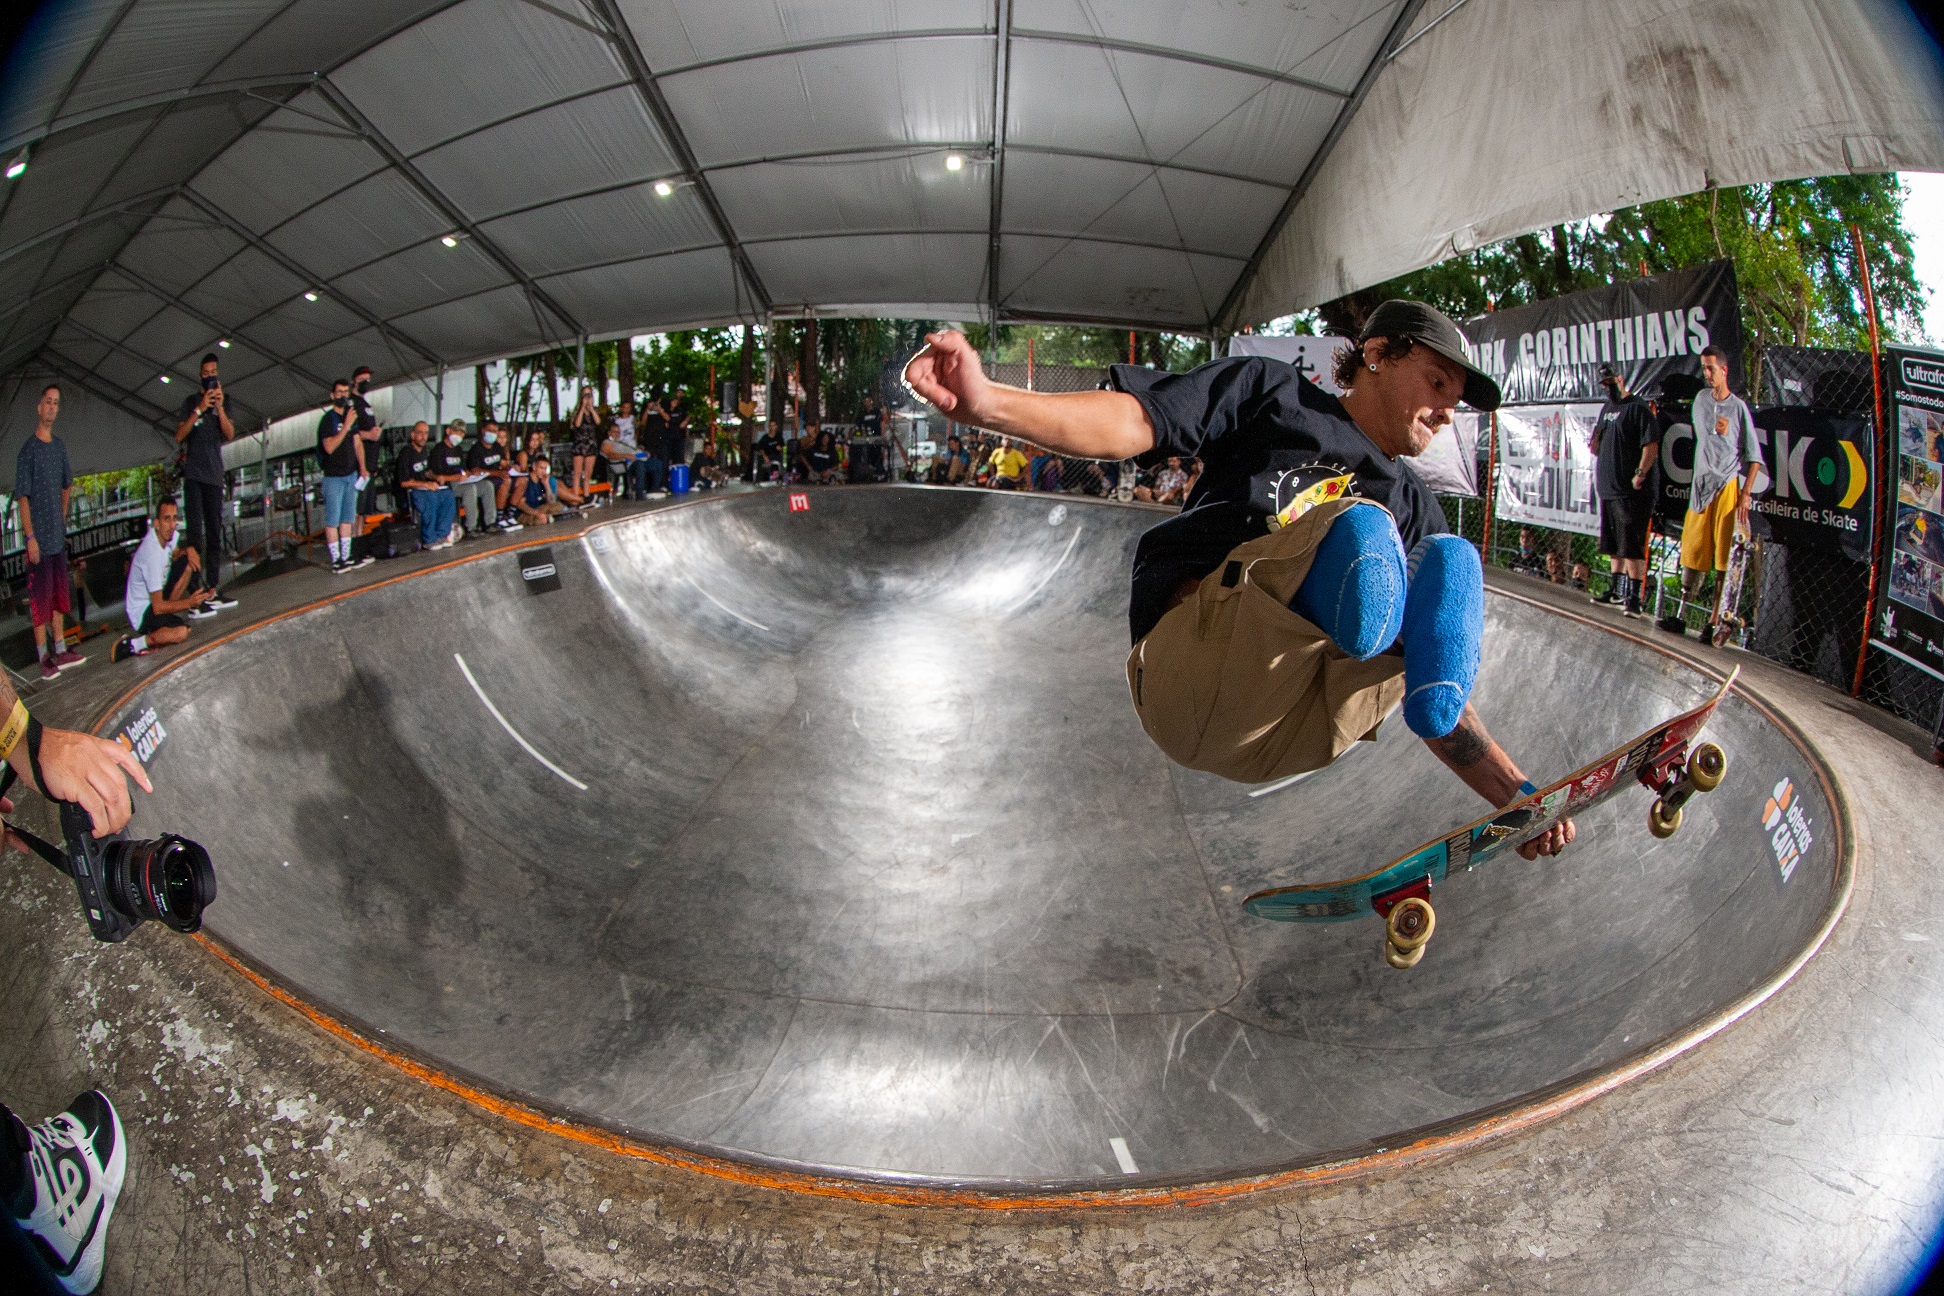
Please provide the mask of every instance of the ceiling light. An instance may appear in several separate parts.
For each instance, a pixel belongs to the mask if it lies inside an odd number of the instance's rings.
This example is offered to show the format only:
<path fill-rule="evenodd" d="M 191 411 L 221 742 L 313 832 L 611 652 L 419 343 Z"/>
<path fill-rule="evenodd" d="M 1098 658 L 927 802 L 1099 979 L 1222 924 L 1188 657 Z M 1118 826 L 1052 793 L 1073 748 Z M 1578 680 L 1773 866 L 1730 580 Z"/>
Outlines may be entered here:
<path fill-rule="evenodd" d="M 959 153 L 949 153 L 946 158 L 945 163 L 947 170 L 956 172 L 964 167 L 964 158 Z"/>
<path fill-rule="evenodd" d="M 172 381 L 168 375 L 164 374 L 159 376 L 159 381 L 165 385 Z"/>
<path fill-rule="evenodd" d="M 317 302 L 319 295 L 316 290 L 307 290 L 303 295 L 304 299 L 309 302 Z"/>
<path fill-rule="evenodd" d="M 219 339 L 217 343 L 218 348 L 228 349 L 232 346 L 230 340 L 226 339 Z"/>
<path fill-rule="evenodd" d="M 446 248 L 456 248 L 459 242 L 459 238 L 453 234 L 449 234 L 441 237 L 440 241 Z"/>
<path fill-rule="evenodd" d="M 29 147 L 23 147 L 10 161 L 5 170 L 5 177 L 10 180 L 15 179 L 24 173 L 27 168 L 29 159 Z"/>
<path fill-rule="evenodd" d="M 672 183 L 666 180 L 657 180 L 653 187 L 656 194 L 661 197 L 666 198 L 673 194 L 675 187 Z"/>

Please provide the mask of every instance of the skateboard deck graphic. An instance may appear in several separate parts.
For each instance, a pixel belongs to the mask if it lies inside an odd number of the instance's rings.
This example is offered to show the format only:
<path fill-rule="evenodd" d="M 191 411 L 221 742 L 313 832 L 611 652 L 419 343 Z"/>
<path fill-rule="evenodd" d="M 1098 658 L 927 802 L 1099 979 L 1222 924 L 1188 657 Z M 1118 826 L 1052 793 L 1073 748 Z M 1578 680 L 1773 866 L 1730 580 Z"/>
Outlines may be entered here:
<path fill-rule="evenodd" d="M 1744 623 L 1738 613 L 1744 583 L 1754 543 L 1751 536 L 1737 529 L 1732 545 L 1728 565 L 1720 579 L 1711 625 L 1711 642 L 1718 647 L 1725 645 L 1732 632 Z"/>
<path fill-rule="evenodd" d="M 1706 702 L 1656 726 L 1591 763 L 1489 815 L 1446 833 L 1373 872 L 1334 881 L 1277 888 L 1256 893 L 1244 900 L 1245 911 L 1257 917 L 1286 922 L 1337 922 L 1373 915 L 1386 918 L 1393 967 L 1414 965 L 1435 921 L 1426 897 L 1450 878 L 1543 835 L 1558 822 L 1602 803 L 1637 781 L 1656 793 L 1648 827 L 1657 836 L 1668 836 L 1679 827 L 1681 805 L 1695 792 L 1713 790 L 1725 771 L 1725 759 L 1715 744 L 1703 744 L 1690 760 L 1689 744 L 1700 734 L 1738 676 L 1738 667 Z"/>

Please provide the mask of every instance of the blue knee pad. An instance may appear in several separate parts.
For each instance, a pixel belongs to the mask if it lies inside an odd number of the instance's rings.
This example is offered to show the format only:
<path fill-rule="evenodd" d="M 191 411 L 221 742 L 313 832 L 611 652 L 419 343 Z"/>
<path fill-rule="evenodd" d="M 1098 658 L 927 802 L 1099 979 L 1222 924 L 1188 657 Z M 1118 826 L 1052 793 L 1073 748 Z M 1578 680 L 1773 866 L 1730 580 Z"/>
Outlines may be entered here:
<path fill-rule="evenodd" d="M 1480 659 L 1483 612 L 1482 566 L 1477 552 L 1468 542 L 1452 534 L 1426 536 L 1412 551 L 1408 565 L 1409 588 L 1402 620 L 1406 692 L 1403 708 L 1406 723 L 1414 734 L 1427 738 L 1443 737 L 1456 727 L 1473 688 Z"/>
<path fill-rule="evenodd" d="M 1343 652 L 1359 660 L 1369 660 L 1395 642 L 1405 618 L 1406 563 L 1401 539 L 1390 513 L 1381 507 L 1357 504 L 1338 515 L 1318 547 L 1309 572 L 1290 604 L 1291 609 L 1320 628 Z"/>

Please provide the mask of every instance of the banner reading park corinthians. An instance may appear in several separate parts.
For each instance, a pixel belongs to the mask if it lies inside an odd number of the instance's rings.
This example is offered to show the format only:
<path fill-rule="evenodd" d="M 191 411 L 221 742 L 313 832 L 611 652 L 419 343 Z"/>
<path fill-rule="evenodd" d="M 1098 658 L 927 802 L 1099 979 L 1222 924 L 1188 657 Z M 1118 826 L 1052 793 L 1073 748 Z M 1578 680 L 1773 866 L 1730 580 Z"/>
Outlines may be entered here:
<path fill-rule="evenodd" d="M 1699 352 L 1712 343 L 1728 360 L 1732 387 L 1741 390 L 1741 344 L 1738 301 L 1732 263 L 1723 260 L 1474 318 L 1462 326 L 1473 362 L 1499 382 L 1505 402 L 1498 415 L 1500 471 L 1495 510 L 1500 518 L 1597 536 L 1599 514 L 1590 437 L 1606 395 L 1598 382 L 1602 365 L 1615 367 L 1631 392 L 1653 392 L 1669 373 L 1700 374 Z"/>
<path fill-rule="evenodd" d="M 1894 347 L 1884 352 L 1883 367 L 1888 420 L 1895 430 L 1896 476 L 1895 520 L 1888 560 L 1888 598 L 1880 602 L 1874 633 L 1877 643 L 1937 674 L 1944 675 L 1944 499 L 1940 499 L 1940 477 L 1944 475 L 1944 353 Z"/>

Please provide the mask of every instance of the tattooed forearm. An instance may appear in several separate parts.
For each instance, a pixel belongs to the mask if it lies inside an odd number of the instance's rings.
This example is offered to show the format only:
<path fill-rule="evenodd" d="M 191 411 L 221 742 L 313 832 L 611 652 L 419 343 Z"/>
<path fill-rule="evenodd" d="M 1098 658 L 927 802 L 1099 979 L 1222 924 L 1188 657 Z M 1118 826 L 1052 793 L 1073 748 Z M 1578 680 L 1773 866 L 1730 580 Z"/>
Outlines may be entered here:
<path fill-rule="evenodd" d="M 1486 757 L 1490 750 L 1491 742 L 1473 708 L 1468 704 L 1458 724 L 1449 734 L 1428 743 L 1446 762 L 1455 768 L 1463 768 L 1475 765 Z"/>

